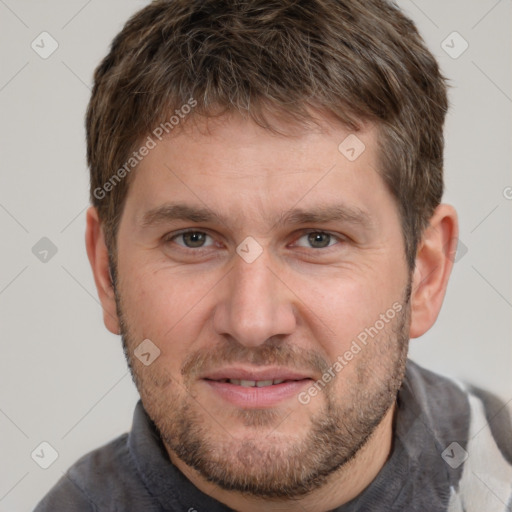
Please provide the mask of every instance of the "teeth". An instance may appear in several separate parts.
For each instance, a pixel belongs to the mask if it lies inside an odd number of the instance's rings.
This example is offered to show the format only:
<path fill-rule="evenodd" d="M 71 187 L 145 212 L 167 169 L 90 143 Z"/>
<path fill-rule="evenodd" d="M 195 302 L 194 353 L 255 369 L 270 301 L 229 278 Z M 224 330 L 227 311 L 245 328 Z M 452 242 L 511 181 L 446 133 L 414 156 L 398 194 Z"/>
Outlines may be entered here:
<path fill-rule="evenodd" d="M 257 381 L 256 384 L 257 387 L 263 387 L 270 386 L 274 383 L 273 382 L 272 380 L 266 380 L 264 381 Z"/>
<path fill-rule="evenodd" d="M 263 387 L 280 384 L 285 381 L 283 379 L 267 380 L 256 381 L 252 380 L 228 379 L 228 382 L 234 385 L 245 387 Z"/>

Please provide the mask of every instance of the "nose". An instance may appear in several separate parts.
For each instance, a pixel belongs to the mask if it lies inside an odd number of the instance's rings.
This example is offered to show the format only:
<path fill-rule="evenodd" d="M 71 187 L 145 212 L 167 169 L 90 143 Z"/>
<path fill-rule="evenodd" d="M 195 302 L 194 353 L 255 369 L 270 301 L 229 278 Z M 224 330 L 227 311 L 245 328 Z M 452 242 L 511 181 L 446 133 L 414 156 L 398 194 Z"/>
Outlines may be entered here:
<path fill-rule="evenodd" d="M 296 326 L 295 309 L 293 305 L 293 299 L 294 295 L 271 268 L 268 251 L 264 251 L 254 262 L 248 263 L 241 258 L 235 255 L 234 267 L 224 280 L 221 292 L 221 298 L 216 306 L 213 322 L 213 326 L 217 334 L 230 337 L 246 347 L 255 347 L 263 344 L 271 337 L 291 334 Z"/>

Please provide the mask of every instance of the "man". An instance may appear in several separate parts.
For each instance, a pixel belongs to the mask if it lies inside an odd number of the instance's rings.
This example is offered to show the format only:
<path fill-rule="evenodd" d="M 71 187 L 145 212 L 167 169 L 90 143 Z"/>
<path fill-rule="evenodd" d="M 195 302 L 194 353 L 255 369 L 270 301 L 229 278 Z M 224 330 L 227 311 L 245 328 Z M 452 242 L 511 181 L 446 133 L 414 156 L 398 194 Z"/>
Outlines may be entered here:
<path fill-rule="evenodd" d="M 79 460 L 43 500 L 36 511 L 311 511 L 507 511 L 512 505 L 512 450 L 509 412 L 494 397 L 432 373 L 407 360 L 408 342 L 429 330 L 440 311 L 456 250 L 458 231 L 455 209 L 442 203 L 443 123 L 447 107 L 446 86 L 436 63 L 411 22 L 395 6 L 381 0 L 201 0 L 154 1 L 128 21 L 97 70 L 86 122 L 92 205 L 87 214 L 87 249 L 108 329 L 122 336 L 125 354 L 140 395 L 131 432 Z"/>

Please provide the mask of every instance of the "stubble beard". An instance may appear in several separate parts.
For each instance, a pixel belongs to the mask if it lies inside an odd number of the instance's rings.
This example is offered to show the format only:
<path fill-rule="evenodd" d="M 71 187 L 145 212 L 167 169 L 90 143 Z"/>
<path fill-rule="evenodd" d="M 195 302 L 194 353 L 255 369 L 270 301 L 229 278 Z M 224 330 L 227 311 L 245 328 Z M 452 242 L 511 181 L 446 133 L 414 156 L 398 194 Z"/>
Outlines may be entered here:
<path fill-rule="evenodd" d="M 308 432 L 298 441 L 295 436 L 278 432 L 285 415 L 274 410 L 237 410 L 226 424 L 238 424 L 242 422 L 248 433 L 242 438 L 236 438 L 214 421 L 215 412 L 210 405 L 197 402 L 193 387 L 193 376 L 208 365 L 230 362 L 248 363 L 260 365 L 277 364 L 296 369 L 297 358 L 302 362 L 302 367 L 324 371 L 330 365 L 317 354 L 270 341 L 260 347 L 248 349 L 240 345 L 221 346 L 217 351 L 197 351 L 182 366 L 182 383 L 159 366 L 143 368 L 133 364 L 132 354 L 137 342 L 131 335 L 131 329 L 122 313 L 121 301 L 116 292 L 123 344 L 126 358 L 146 411 L 156 426 L 167 449 L 207 480 L 225 490 L 241 492 L 254 497 L 279 500 L 301 497 L 324 485 L 331 475 L 348 464 L 368 441 L 394 403 L 405 374 L 409 337 L 410 317 L 410 287 L 409 283 L 401 311 L 375 339 L 371 340 L 349 364 L 356 364 L 352 382 L 343 382 L 343 394 L 335 390 L 334 383 L 344 375 L 344 370 L 312 400 L 325 400 L 325 406 L 310 418 Z M 297 401 L 294 410 L 306 407 Z"/>

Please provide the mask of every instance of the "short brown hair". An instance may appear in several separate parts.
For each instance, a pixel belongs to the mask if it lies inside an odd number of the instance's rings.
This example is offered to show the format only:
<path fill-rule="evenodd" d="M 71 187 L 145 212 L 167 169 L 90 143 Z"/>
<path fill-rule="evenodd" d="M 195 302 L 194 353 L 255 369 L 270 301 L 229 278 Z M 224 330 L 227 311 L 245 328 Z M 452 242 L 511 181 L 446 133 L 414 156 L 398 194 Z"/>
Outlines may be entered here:
<path fill-rule="evenodd" d="M 446 85 L 435 59 L 427 49 L 414 24 L 394 4 L 381 0 L 155 0 L 132 17 L 113 41 L 110 51 L 95 71 L 94 86 L 86 117 L 87 155 L 91 179 L 91 202 L 97 208 L 111 255 L 115 254 L 117 230 L 130 180 L 124 179 L 112 180 L 121 169 L 141 140 L 174 111 L 194 99 L 193 115 L 214 116 L 226 112 L 238 112 L 271 130 L 270 114 L 288 116 L 298 122 L 312 121 L 311 112 L 323 110 L 332 114 L 350 129 L 357 130 L 362 120 L 376 123 L 379 135 L 380 172 L 387 186 L 396 199 L 400 213 L 408 265 L 413 270 L 418 242 L 443 194 L 443 126 L 447 105 Z"/>

